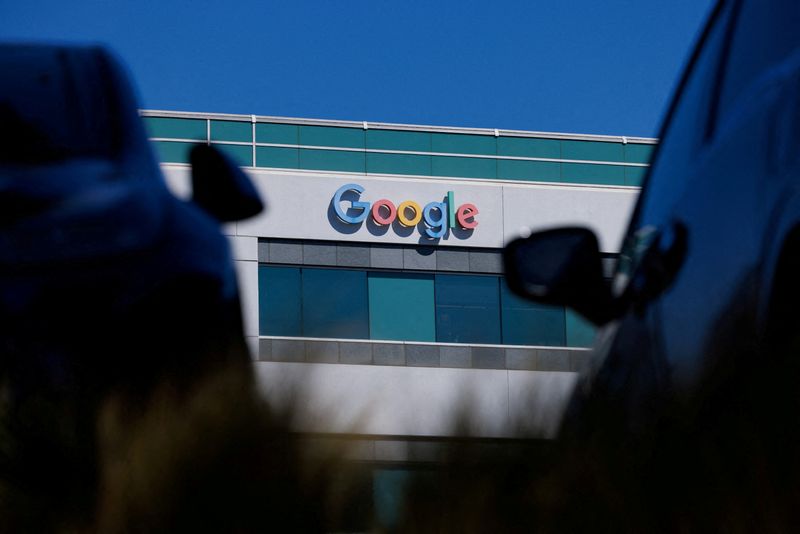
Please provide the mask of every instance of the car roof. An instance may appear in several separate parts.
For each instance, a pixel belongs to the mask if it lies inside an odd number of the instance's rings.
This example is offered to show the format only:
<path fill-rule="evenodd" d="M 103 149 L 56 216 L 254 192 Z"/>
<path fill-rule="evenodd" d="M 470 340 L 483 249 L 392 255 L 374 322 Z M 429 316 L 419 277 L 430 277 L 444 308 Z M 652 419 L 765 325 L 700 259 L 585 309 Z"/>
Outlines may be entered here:
<path fill-rule="evenodd" d="M 140 151 L 147 145 L 137 116 L 136 102 L 126 76 L 112 56 L 103 47 L 18 44 L 0 44 L 0 69 L 5 75 L 0 88 L 0 121 L 4 126 L 0 132 L 0 164 L 25 164 L 52 163 L 74 158 L 124 159 L 132 149 Z"/>

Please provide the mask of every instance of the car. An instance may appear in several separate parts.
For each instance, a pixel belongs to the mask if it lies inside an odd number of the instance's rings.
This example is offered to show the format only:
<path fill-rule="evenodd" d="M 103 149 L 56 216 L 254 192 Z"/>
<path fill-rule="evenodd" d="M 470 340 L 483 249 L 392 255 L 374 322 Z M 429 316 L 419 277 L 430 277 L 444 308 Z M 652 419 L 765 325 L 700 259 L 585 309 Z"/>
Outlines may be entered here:
<path fill-rule="evenodd" d="M 794 33 L 800 25 L 800 5 L 776 0 L 761 2 L 721 1 L 716 7 L 682 79 L 663 125 L 659 143 L 628 228 L 612 284 L 604 282 L 596 237 L 586 228 L 552 228 L 509 243 L 505 251 L 506 277 L 516 292 L 538 302 L 568 305 L 600 327 L 595 354 L 594 387 L 604 386 L 634 407 L 637 395 L 664 391 L 692 391 L 705 374 L 714 355 L 734 331 L 738 339 L 758 344 L 775 335 L 791 333 L 798 325 L 793 303 L 798 288 L 793 272 L 800 255 L 800 115 L 800 41 Z"/>
<path fill-rule="evenodd" d="M 165 384 L 180 393 L 205 374 L 230 366 L 248 374 L 251 362 L 244 339 L 237 282 L 227 240 L 220 231 L 221 223 L 244 219 L 262 211 L 263 203 L 244 172 L 213 146 L 197 145 L 192 152 L 192 200 L 179 200 L 168 190 L 139 118 L 133 89 L 121 64 L 103 47 L 8 43 L 0 45 L 0 68 L 6 75 L 0 85 L 0 311 L 0 383 L 2 387 L 2 449 L 0 471 L 3 483 L 21 491 L 53 495 L 53 508 L 73 506 L 69 497 L 76 480 L 92 481 L 95 474 L 95 427 L 99 406 L 112 395 L 145 400 L 154 389 Z"/>
<path fill-rule="evenodd" d="M 604 280 L 596 236 L 589 228 L 552 228 L 509 243 L 504 251 L 506 279 L 516 292 L 538 302 L 570 306 L 599 327 L 593 354 L 593 368 L 576 392 L 562 425 L 561 436 L 576 443 L 604 443 L 609 469 L 640 473 L 638 492 L 660 495 L 660 506 L 689 498 L 691 485 L 700 485 L 698 502 L 713 503 L 711 496 L 738 488 L 740 497 L 762 513 L 769 505 L 797 519 L 793 489 L 800 478 L 796 451 L 800 441 L 797 386 L 800 375 L 798 351 L 800 284 L 800 42 L 800 3 L 780 0 L 718 1 L 681 79 L 659 134 L 660 140 L 627 229 L 613 281 Z"/>

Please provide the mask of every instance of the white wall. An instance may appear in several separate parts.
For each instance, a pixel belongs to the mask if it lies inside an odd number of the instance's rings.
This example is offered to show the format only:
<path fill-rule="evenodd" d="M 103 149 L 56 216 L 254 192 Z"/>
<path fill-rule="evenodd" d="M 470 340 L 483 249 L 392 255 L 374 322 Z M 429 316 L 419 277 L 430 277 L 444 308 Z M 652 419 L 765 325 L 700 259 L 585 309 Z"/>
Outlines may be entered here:
<path fill-rule="evenodd" d="M 472 417 L 472 435 L 483 437 L 513 437 L 520 425 L 539 436 L 553 436 L 577 380 L 577 373 L 560 372 L 493 370 L 272 362 L 255 362 L 256 370 L 261 390 L 270 401 L 280 404 L 295 398 L 294 430 L 304 431 L 382 435 L 441 436 L 452 435 L 461 408 L 467 407 Z"/>
<path fill-rule="evenodd" d="M 588 226 L 597 233 L 603 252 L 617 252 L 639 190 L 633 187 L 527 183 L 504 181 L 382 176 L 310 171 L 277 171 L 266 169 L 249 169 L 249 174 L 267 202 L 267 212 L 231 227 L 227 231 L 238 236 L 331 240 L 407 244 L 424 243 L 433 244 L 416 229 L 404 236 L 392 227 L 381 234 L 373 224 L 347 225 L 330 218 L 331 198 L 341 185 L 355 182 L 366 188 L 360 199 L 370 201 L 387 198 L 396 205 L 405 200 L 414 200 L 422 206 L 432 201 L 441 201 L 449 190 L 454 190 L 456 205 L 469 202 L 479 207 L 478 226 L 470 235 L 449 234 L 437 244 L 444 246 L 482 247 L 500 248 L 524 228 L 535 230 L 570 224 Z M 162 165 L 168 180 L 175 190 L 186 191 L 188 167 L 175 165 Z"/>

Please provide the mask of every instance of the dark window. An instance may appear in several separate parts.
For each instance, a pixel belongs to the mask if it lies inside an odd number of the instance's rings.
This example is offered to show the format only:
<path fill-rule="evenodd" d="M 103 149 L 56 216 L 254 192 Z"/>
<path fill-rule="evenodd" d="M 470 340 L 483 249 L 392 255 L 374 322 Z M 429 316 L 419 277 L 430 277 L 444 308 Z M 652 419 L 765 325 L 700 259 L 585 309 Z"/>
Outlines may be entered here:
<path fill-rule="evenodd" d="M 302 336 L 301 311 L 301 273 L 299 268 L 266 266 L 262 265 L 259 269 L 259 331 L 261 335 L 290 336 Z"/>
<path fill-rule="evenodd" d="M 731 110 L 739 96 L 769 68 L 783 60 L 800 47 L 798 32 L 800 28 L 800 4 L 795 0 L 753 0 L 744 2 L 736 19 L 736 27 L 730 45 L 719 102 L 719 113 L 720 121 Z"/>
<path fill-rule="evenodd" d="M 698 151 L 704 146 L 718 77 L 721 54 L 728 32 L 728 24 L 730 17 L 730 4 L 725 4 L 717 11 L 705 36 L 702 47 L 694 60 L 668 117 L 668 121 L 634 215 L 635 218 L 630 227 L 633 232 L 626 237 L 618 265 L 618 271 L 627 276 L 636 268 L 641 252 L 647 249 L 642 239 L 648 239 L 639 230 L 649 225 L 660 226 L 670 217 L 675 204 L 694 180 L 696 180 Z M 617 289 L 621 291 L 625 284 L 620 284 Z"/>
<path fill-rule="evenodd" d="M 437 274 L 435 278 L 436 310 L 436 323 L 437 341 L 444 342 L 501 344 L 499 293 L 499 278 L 495 276 L 465 275 L 445 275 Z"/>
<path fill-rule="evenodd" d="M 434 294 L 434 277 L 430 274 L 370 272 L 368 277 L 369 297 L 370 335 L 371 339 L 421 341 L 435 341 Z"/>
<path fill-rule="evenodd" d="M 302 311 L 303 335 L 307 337 L 315 337 L 361 339 L 369 339 L 369 317 L 366 272 L 353 270 L 319 269 L 304 268 L 302 275 Z"/>
<path fill-rule="evenodd" d="M 513 294 L 503 280 L 501 285 L 502 319 L 502 338 L 504 344 L 515 345 L 530 345 L 561 346 L 565 345 L 565 313 L 563 307 L 549 306 L 533 302 Z"/>
<path fill-rule="evenodd" d="M 500 277 L 489 275 L 439 274 L 289 267 L 261 265 L 259 269 L 259 334 L 272 336 L 399 340 L 404 341 L 432 341 L 458 343 L 561 346 L 585 343 L 576 341 L 569 315 L 561 308 L 533 303 L 513 295 Z"/>
<path fill-rule="evenodd" d="M 688 183 L 693 177 L 690 170 L 696 167 L 696 154 L 704 143 L 707 124 L 714 97 L 713 92 L 718 73 L 718 66 L 727 30 L 728 16 L 720 16 L 711 30 L 681 93 L 679 102 L 669 120 L 669 124 L 658 151 L 652 170 L 653 179 L 645 186 L 643 208 L 649 213 L 661 215 L 665 211 L 670 211 L 674 203 L 686 189 Z M 657 175 L 667 175 L 655 179 Z"/>

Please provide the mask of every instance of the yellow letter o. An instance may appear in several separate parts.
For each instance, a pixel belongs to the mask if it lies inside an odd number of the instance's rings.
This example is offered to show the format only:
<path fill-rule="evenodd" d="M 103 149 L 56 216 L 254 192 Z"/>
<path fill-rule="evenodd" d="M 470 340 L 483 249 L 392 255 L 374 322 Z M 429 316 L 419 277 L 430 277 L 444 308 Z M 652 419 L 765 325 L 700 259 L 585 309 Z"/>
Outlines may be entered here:
<path fill-rule="evenodd" d="M 397 218 L 403 226 L 410 227 L 414 226 L 420 222 L 423 214 L 419 204 L 413 201 L 408 200 L 401 203 L 397 209 Z M 415 215 L 409 220 L 406 215 L 406 210 L 410 208 L 413 210 Z"/>

